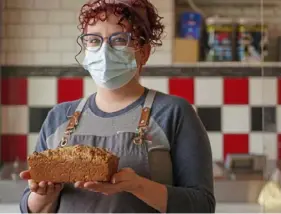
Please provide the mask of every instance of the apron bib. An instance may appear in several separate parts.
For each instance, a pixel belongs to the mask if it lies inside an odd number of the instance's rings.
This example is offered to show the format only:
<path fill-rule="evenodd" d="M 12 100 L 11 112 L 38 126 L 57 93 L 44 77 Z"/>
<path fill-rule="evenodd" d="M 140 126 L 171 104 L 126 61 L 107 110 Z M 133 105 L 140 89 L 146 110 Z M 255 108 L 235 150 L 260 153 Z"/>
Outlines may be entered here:
<path fill-rule="evenodd" d="M 105 124 L 99 123 L 101 131 L 98 133 L 105 132 L 104 135 L 91 135 L 91 129 L 97 127 L 96 117 L 87 111 L 83 110 L 89 98 L 82 99 L 69 122 L 59 146 L 82 144 L 105 148 L 117 155 L 120 158 L 119 163 L 119 169 L 130 167 L 139 175 L 163 183 L 171 184 L 172 170 L 169 150 L 160 147 L 149 151 L 149 146 L 153 143 L 148 136 L 150 132 L 150 117 L 151 109 L 156 93 L 155 91 L 151 90 L 146 95 L 144 106 L 136 110 L 140 113 L 136 116 L 131 116 L 129 113 L 123 117 L 131 117 L 132 122 L 138 120 L 137 126 L 134 129 L 130 123 L 125 130 L 118 130 L 118 123 L 120 118 L 116 117 L 114 121 L 112 118 L 104 118 Z M 58 213 L 111 213 L 120 212 L 133 213 L 140 212 L 147 213 L 158 212 L 131 194 L 126 192 L 119 193 L 109 196 L 102 195 L 102 194 L 74 188 L 72 184 L 66 184 L 61 193 L 59 210 Z M 113 121 L 110 128 L 117 130 L 115 134 L 107 134 L 105 130 L 109 120 Z"/>

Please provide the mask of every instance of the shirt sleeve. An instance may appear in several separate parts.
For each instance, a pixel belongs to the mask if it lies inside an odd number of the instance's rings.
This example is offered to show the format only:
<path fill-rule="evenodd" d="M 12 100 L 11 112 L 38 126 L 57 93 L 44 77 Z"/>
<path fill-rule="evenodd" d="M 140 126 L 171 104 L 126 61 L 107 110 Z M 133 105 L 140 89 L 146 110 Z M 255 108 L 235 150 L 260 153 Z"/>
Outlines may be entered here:
<path fill-rule="evenodd" d="M 47 149 L 47 144 L 46 142 L 48 130 L 50 125 L 49 121 L 51 120 L 51 114 L 53 111 L 51 110 L 48 115 L 44 122 L 40 131 L 36 146 L 35 151 L 39 152 L 43 151 Z M 27 186 L 24 191 L 20 202 L 20 209 L 21 213 L 29 213 L 28 206 L 28 198 L 31 192 L 28 186 Z"/>
<path fill-rule="evenodd" d="M 168 196 L 167 213 L 215 213 L 215 204 L 216 204 L 213 192 L 213 181 L 212 158 L 211 148 L 207 133 L 202 123 L 197 114 L 191 105 L 185 101 L 182 101 L 177 117 L 176 132 L 173 143 L 171 146 L 171 155 L 173 164 L 174 182 L 174 186 L 167 186 Z"/>

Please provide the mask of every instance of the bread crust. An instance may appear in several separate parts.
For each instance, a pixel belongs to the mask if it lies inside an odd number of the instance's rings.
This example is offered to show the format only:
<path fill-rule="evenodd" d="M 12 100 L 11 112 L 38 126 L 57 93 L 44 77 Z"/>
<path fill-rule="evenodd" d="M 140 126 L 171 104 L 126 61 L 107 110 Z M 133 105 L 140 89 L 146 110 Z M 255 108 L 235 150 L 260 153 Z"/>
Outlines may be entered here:
<path fill-rule="evenodd" d="M 31 178 L 37 182 L 43 181 L 47 181 L 57 183 L 73 183 L 79 181 L 87 182 L 90 181 L 94 181 L 107 182 L 111 180 L 112 175 L 116 173 L 118 169 L 119 158 L 112 153 L 102 148 L 93 147 L 86 145 L 77 145 L 71 146 L 62 147 L 55 149 L 51 149 L 41 152 L 35 152 L 27 158 L 28 164 L 30 169 Z"/>

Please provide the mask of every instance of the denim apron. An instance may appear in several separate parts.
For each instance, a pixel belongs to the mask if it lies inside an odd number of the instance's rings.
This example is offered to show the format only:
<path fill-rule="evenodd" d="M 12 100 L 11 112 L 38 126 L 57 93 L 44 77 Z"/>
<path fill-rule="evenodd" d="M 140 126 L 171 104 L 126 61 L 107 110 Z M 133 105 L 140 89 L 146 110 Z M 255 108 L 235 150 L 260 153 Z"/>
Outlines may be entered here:
<path fill-rule="evenodd" d="M 157 137 L 161 131 L 155 122 L 152 121 L 150 117 L 153 104 L 157 91 L 149 90 L 146 95 L 144 106 L 140 105 L 123 114 L 107 118 L 103 118 L 96 115 L 88 109 L 86 111 L 84 108 L 89 99 L 85 98 L 81 100 L 77 108 L 67 124 L 64 132 L 59 134 L 62 140 L 52 146 L 54 147 L 70 145 L 82 144 L 105 148 L 115 154 L 120 158 L 119 163 L 119 169 L 130 167 L 139 175 L 160 183 L 172 185 L 172 166 L 169 147 L 161 143 L 161 137 Z M 157 211 L 130 193 L 123 192 L 108 196 L 102 194 L 81 189 L 74 188 L 72 184 L 66 184 L 61 193 L 58 213 L 65 213 L 136 213 L 140 212 L 145 213 L 152 213 Z"/>

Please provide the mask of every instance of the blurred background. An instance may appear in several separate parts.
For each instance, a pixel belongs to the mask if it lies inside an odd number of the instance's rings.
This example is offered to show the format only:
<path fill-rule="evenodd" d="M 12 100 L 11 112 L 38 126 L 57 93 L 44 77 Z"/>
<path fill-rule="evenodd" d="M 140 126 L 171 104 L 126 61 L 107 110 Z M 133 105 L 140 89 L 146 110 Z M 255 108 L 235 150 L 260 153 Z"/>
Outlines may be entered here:
<path fill-rule="evenodd" d="M 194 107 L 208 132 L 213 152 L 215 192 L 218 204 L 216 212 L 263 212 L 263 208 L 256 202 L 262 188 L 276 168 L 276 164 L 281 158 L 281 12 L 281 0 L 150 0 L 157 8 L 166 26 L 166 35 L 163 41 L 163 46 L 155 50 L 150 58 L 141 78 L 142 85 L 167 93 L 186 98 Z M 41 126 L 48 112 L 55 104 L 76 99 L 95 92 L 95 84 L 85 71 L 76 63 L 75 56 L 81 48 L 75 43 L 79 33 L 77 29 L 78 12 L 85 0 L 1 0 L 1 40 L 0 53 L 1 67 L 0 162 L 0 212 L 19 212 L 18 203 L 26 183 L 18 179 L 18 173 L 25 168 L 27 155 L 33 152 Z M 84 59 L 81 54 L 78 59 Z"/>

